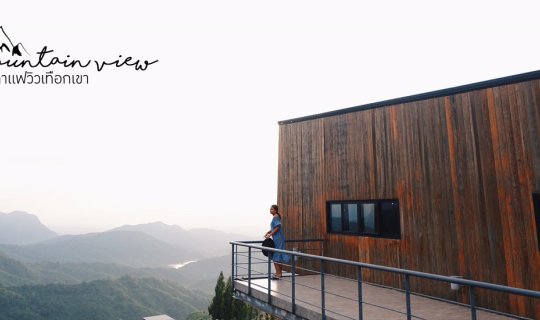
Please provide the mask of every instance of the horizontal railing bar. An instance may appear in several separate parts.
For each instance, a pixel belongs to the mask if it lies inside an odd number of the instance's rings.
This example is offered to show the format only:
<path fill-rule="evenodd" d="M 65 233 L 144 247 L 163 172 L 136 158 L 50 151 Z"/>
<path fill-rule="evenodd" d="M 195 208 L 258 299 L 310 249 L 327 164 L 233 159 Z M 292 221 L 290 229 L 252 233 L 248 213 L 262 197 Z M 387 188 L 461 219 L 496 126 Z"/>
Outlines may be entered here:
<path fill-rule="evenodd" d="M 317 238 L 315 239 L 303 239 L 291 240 L 287 240 L 284 242 L 289 243 L 293 243 L 312 242 L 322 242 L 326 241 L 323 239 Z M 256 243 L 260 243 L 263 241 L 259 240 L 249 240 L 247 241 L 233 241 L 229 243 L 231 243 L 236 242 L 234 243 L 249 244 Z"/>
<path fill-rule="evenodd" d="M 253 265 L 258 264 L 262 264 L 261 260 L 263 259 L 257 259 L 258 262 L 252 262 Z M 249 264 L 247 263 L 241 263 L 244 264 Z M 266 263 L 268 262 L 263 262 Z"/>
<path fill-rule="evenodd" d="M 254 274 L 258 276 L 263 275 L 268 275 L 265 273 L 257 272 L 253 272 L 252 270 L 252 275 Z M 241 274 L 236 277 L 239 278 L 241 276 L 245 276 L 247 279 L 248 274 L 247 273 L 245 274 Z"/>
<path fill-rule="evenodd" d="M 351 317 L 344 314 L 342 314 L 338 312 L 327 309 L 325 309 L 327 313 L 329 313 L 343 317 L 348 319 L 352 319 L 355 320 L 356 318 Z"/>
<path fill-rule="evenodd" d="M 320 309 L 321 306 L 319 305 L 314 304 L 305 300 L 303 300 L 296 298 L 296 301 L 302 302 L 303 303 L 309 305 L 318 309 Z"/>
<path fill-rule="evenodd" d="M 256 284 L 252 283 L 251 286 L 254 287 L 258 287 L 264 290 L 268 289 L 267 288 L 258 284 Z M 272 293 L 272 290 L 271 291 Z"/>
<path fill-rule="evenodd" d="M 397 313 L 404 315 L 408 315 L 406 314 L 408 313 L 397 310 L 372 303 L 364 301 L 361 303 L 368 305 L 379 308 L 383 309 Z M 423 319 L 417 316 L 412 315 L 410 316 L 418 318 Z"/>
<path fill-rule="evenodd" d="M 247 281 L 249 278 L 249 274 L 245 273 L 247 274 L 240 274 L 236 276 L 237 281 L 238 280 L 242 280 L 243 279 Z M 251 279 L 256 279 L 260 278 L 257 276 L 263 276 L 259 274 L 255 275 L 252 274 Z"/>
<path fill-rule="evenodd" d="M 261 250 L 257 251 L 252 252 L 252 259 L 261 260 L 265 261 L 267 260 L 260 257 L 253 256 L 253 254 L 258 253 L 260 253 L 261 256 L 264 256 Z M 241 254 L 240 252 L 236 254 L 236 256 L 241 257 L 248 259 L 250 257 L 246 254 Z M 313 249 L 315 250 L 303 250 L 306 251 L 317 251 L 317 249 Z M 242 252 L 245 253 L 249 253 L 247 252 Z M 300 251 L 296 251 L 294 252 L 298 252 Z"/>
<path fill-rule="evenodd" d="M 256 258 L 251 258 L 251 260 L 263 261 L 262 260 L 264 259 Z M 246 262 L 239 262 L 236 264 L 249 264 Z M 254 264 L 253 262 L 250 264 Z M 259 263 L 260 265 L 260 262 L 256 262 Z"/>
<path fill-rule="evenodd" d="M 465 279 L 426 273 L 412 270 L 402 269 L 371 264 L 335 258 L 314 255 L 292 251 L 278 249 L 249 244 L 237 241 L 231 241 L 230 244 L 255 248 L 267 251 L 282 253 L 323 261 L 354 266 L 400 274 L 414 276 L 416 277 L 469 286 L 488 289 L 492 290 L 538 298 L 540 298 L 540 291 L 537 291 L 500 285 Z"/>
<path fill-rule="evenodd" d="M 343 296 L 339 294 L 335 293 L 331 291 L 325 290 L 325 294 L 334 296 L 346 299 L 347 300 L 355 302 L 359 302 L 358 299 L 354 299 L 349 297 Z"/>
<path fill-rule="evenodd" d="M 236 265 L 238 269 L 250 270 L 248 269 L 250 268 L 242 266 L 238 264 Z"/>
<path fill-rule="evenodd" d="M 342 276 L 331 274 L 327 274 L 328 277 L 331 277 L 339 279 L 346 281 L 357 283 L 358 281 L 356 279 L 348 278 Z M 364 281 L 361 282 L 364 283 Z"/>
<path fill-rule="evenodd" d="M 296 286 L 299 286 L 307 288 L 312 289 L 317 292 L 321 292 L 322 290 L 315 287 L 312 287 L 308 285 L 297 283 L 296 282 Z"/>
<path fill-rule="evenodd" d="M 301 252 L 300 250 L 307 251 L 319 251 L 322 249 L 320 248 L 298 248 L 298 250 L 294 250 L 292 251 Z M 235 253 L 239 256 L 248 257 L 248 255 L 244 255 L 249 253 L 249 251 L 240 251 Z M 263 250 L 259 250 L 255 251 L 252 251 L 252 255 L 254 253 L 262 253 Z M 256 243 L 260 243 L 262 242 L 258 242 Z"/>
<path fill-rule="evenodd" d="M 255 270 L 252 269 L 252 275 L 253 273 L 266 274 L 266 272 L 263 272 Z M 249 268 L 243 267 L 238 267 L 245 270 L 249 270 Z"/>
<path fill-rule="evenodd" d="M 255 273 L 255 275 L 252 271 L 252 279 L 260 279 L 267 278 L 268 275 L 265 273 Z M 246 280 L 249 279 L 249 275 L 248 274 L 245 274 L 241 275 L 240 279 L 245 278 Z"/>
<path fill-rule="evenodd" d="M 258 262 L 253 262 L 250 264 L 255 265 L 259 265 L 264 263 Z M 248 263 L 243 263 L 240 265 L 248 265 Z"/>

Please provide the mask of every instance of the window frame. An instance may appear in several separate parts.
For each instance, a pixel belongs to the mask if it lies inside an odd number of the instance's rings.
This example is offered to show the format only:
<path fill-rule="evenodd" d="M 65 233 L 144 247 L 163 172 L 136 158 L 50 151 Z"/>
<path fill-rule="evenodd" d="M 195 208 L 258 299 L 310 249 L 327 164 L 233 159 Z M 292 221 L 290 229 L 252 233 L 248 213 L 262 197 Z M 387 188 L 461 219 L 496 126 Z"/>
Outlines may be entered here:
<path fill-rule="evenodd" d="M 326 225 L 328 233 L 335 234 L 380 238 L 393 239 L 401 240 L 401 213 L 398 199 L 376 199 L 374 200 L 330 200 L 326 202 L 326 213 L 327 221 Z M 381 233 L 381 202 L 396 202 L 398 211 L 399 234 Z M 375 208 L 374 212 L 375 232 L 373 233 L 369 232 L 365 232 L 363 204 L 374 204 Z M 344 230 L 344 226 L 350 227 L 349 216 L 345 217 L 343 213 L 348 213 L 348 209 L 343 208 L 350 204 L 357 204 L 357 232 L 354 231 Z M 333 204 L 339 204 L 341 207 L 341 231 L 332 230 L 332 213 L 331 209 Z"/>

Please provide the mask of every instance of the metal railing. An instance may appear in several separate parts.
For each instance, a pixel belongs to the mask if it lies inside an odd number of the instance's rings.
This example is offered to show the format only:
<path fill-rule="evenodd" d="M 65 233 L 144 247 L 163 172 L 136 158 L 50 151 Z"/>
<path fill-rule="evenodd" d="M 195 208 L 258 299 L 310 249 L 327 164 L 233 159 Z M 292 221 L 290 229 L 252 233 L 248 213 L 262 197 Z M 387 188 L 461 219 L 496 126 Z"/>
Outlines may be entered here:
<path fill-rule="evenodd" d="M 252 291 L 252 279 L 264 278 L 268 278 L 268 302 L 271 303 L 271 282 L 272 278 L 271 273 L 271 254 L 268 254 L 267 257 L 258 257 L 254 256 L 253 248 L 262 256 L 262 246 L 258 246 L 262 241 L 241 241 L 237 243 L 244 244 L 248 251 L 239 251 L 237 245 L 231 243 L 232 245 L 232 280 L 241 278 L 238 269 L 246 269 L 248 274 L 245 274 L 248 284 L 248 295 L 251 295 Z M 292 248 L 292 251 L 287 250 L 283 252 L 293 252 L 300 253 L 314 251 L 318 251 L 320 256 L 324 255 L 324 239 L 302 239 L 300 240 L 286 240 L 286 247 L 290 247 L 292 243 L 297 245 Z M 295 269 L 296 255 L 293 255 L 291 260 L 292 269 L 291 274 L 294 284 L 296 274 Z M 292 309 L 294 314 L 296 304 L 295 289 L 295 285 L 293 285 L 292 296 Z M 267 270 L 257 269 L 254 266 L 260 265 L 264 264 Z M 247 258 L 247 262 L 243 263 L 239 261 L 238 257 L 243 257 Z M 312 248 L 311 243 L 317 243 L 318 247 Z"/>
<path fill-rule="evenodd" d="M 477 320 L 477 309 L 520 319 L 526 318 L 476 306 L 476 288 L 484 289 L 533 298 L 540 299 L 540 291 L 529 290 L 465 279 L 390 267 L 328 257 L 323 256 L 324 252 L 324 243 L 322 239 L 308 239 L 304 240 L 291 240 L 286 243 L 299 243 L 320 242 L 320 248 L 303 250 L 320 250 L 320 255 L 309 254 L 296 250 L 282 250 L 260 246 L 261 241 L 234 241 L 230 242 L 232 249 L 232 280 L 247 280 L 248 295 L 252 295 L 252 287 L 258 285 L 252 283 L 252 279 L 268 278 L 266 288 L 258 286 L 266 290 L 268 303 L 272 304 L 271 273 L 271 254 L 264 258 L 255 257 L 253 253 L 270 252 L 277 252 L 291 255 L 290 264 L 282 264 L 290 268 L 291 286 L 291 292 L 290 296 L 280 291 L 280 295 L 291 298 L 291 313 L 296 314 L 297 300 L 310 305 L 309 301 L 299 300 L 296 294 L 296 286 L 304 286 L 321 292 L 320 309 L 321 317 L 325 320 L 327 312 L 351 319 L 356 319 L 339 313 L 335 311 L 329 311 L 326 307 L 326 295 L 330 294 L 346 299 L 357 301 L 358 305 L 358 319 L 364 320 L 364 304 L 384 309 L 406 315 L 408 320 L 413 318 L 424 319 L 420 317 L 413 315 L 411 305 L 411 295 L 416 295 L 464 306 L 469 306 L 471 319 Z M 367 302 L 363 300 L 362 283 L 367 283 L 362 280 L 362 271 L 367 269 L 387 272 L 403 276 L 405 289 L 391 288 L 405 293 L 405 302 L 406 312 L 393 309 Z M 460 285 L 468 287 L 469 300 L 468 304 L 437 298 L 411 292 L 411 277 L 426 279 Z M 358 300 L 353 299 L 329 292 L 325 287 L 325 279 L 329 276 L 343 278 L 338 276 L 327 274 L 324 267 L 327 263 L 332 263 L 355 267 L 357 272 L 357 279 L 345 279 L 357 282 Z M 320 274 L 320 288 L 310 287 L 304 284 L 298 284 L 296 280 L 297 271 L 313 274 Z M 296 262 L 299 257 L 320 262 L 320 271 L 298 267 Z M 253 266 L 266 263 L 266 273 L 261 270 L 252 270 Z M 239 257 L 247 257 L 247 262 L 243 263 L 239 262 Z M 246 269 L 247 274 L 240 274 L 238 268 Z M 248 249 L 246 251 L 239 251 L 239 247 Z"/>

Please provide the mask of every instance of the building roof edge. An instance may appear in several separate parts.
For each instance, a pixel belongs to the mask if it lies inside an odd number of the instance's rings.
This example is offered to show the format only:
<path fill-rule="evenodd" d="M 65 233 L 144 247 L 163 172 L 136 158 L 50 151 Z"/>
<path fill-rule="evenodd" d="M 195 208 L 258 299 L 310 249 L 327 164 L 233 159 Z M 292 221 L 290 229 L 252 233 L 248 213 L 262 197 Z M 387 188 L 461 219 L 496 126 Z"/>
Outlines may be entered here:
<path fill-rule="evenodd" d="M 296 118 L 280 121 L 277 123 L 280 125 L 288 124 L 311 120 L 344 114 L 378 108 L 393 105 L 441 97 L 499 86 L 518 83 L 526 81 L 540 79 L 540 70 L 509 76 L 454 87 L 407 96 L 352 107 L 316 114 Z"/>

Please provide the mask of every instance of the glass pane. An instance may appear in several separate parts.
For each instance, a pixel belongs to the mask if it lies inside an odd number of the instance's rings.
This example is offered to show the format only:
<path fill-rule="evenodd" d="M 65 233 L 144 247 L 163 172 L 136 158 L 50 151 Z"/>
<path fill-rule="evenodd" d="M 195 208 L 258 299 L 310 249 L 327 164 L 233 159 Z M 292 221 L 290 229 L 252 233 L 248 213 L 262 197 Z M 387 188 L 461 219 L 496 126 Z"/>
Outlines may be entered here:
<path fill-rule="evenodd" d="M 359 230 L 358 225 L 358 208 L 357 204 L 348 204 L 347 207 L 348 211 L 349 225 L 349 231 L 351 232 L 358 233 Z"/>
<path fill-rule="evenodd" d="M 393 201 L 381 201 L 380 206 L 381 204 L 380 220 L 381 230 L 381 234 L 395 236 L 400 237 L 400 223 L 399 204 L 397 200 Z"/>
<path fill-rule="evenodd" d="M 366 204 L 362 204 L 363 220 L 364 232 L 367 233 L 374 233 L 376 232 L 375 223 L 375 204 L 373 203 L 364 203 Z"/>
<path fill-rule="evenodd" d="M 342 232 L 342 223 L 341 208 L 341 204 L 331 204 L 331 220 L 330 231 Z"/>

